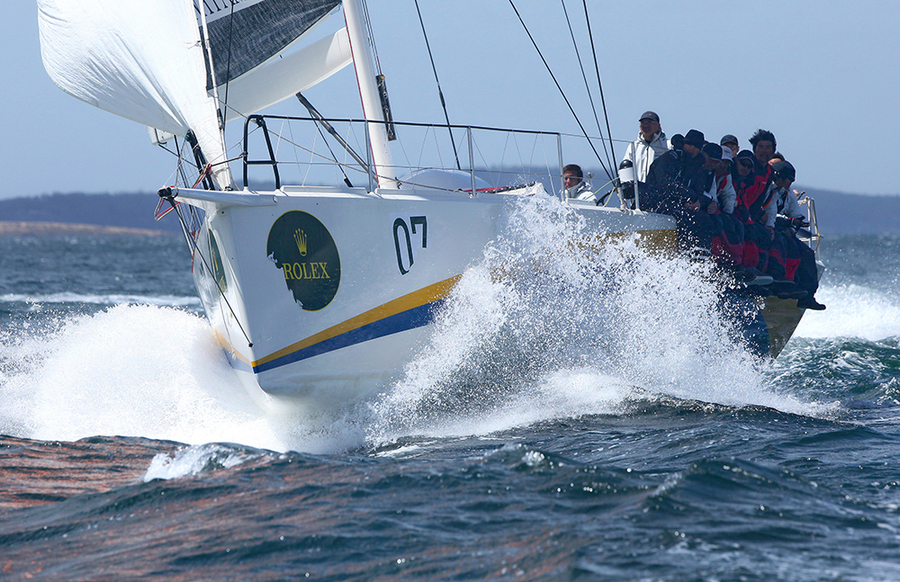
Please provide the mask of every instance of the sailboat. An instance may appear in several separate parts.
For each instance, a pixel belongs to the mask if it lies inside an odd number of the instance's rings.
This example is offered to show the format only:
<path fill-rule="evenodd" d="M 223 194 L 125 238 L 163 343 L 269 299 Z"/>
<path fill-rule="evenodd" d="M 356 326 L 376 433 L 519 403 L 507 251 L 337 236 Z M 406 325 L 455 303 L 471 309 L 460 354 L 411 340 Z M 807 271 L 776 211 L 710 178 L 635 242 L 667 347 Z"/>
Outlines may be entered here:
<path fill-rule="evenodd" d="M 434 315 L 464 272 L 497 237 L 503 219 L 522 198 L 543 189 L 541 183 L 504 184 L 474 162 L 484 144 L 528 140 L 532 148 L 551 152 L 546 177 L 555 192 L 563 174 L 562 138 L 560 133 L 440 124 L 402 124 L 392 119 L 384 77 L 374 56 L 365 0 L 161 0 L 123 4 L 120 0 L 38 0 L 42 57 L 49 76 L 60 88 L 78 99 L 147 126 L 153 143 L 176 147 L 179 181 L 160 190 L 161 200 L 179 217 L 193 260 L 194 279 L 209 321 L 237 374 L 249 388 L 276 395 L 286 395 L 320 407 L 337 407 L 376 390 L 397 376 L 426 338 Z M 648 247 L 674 249 L 676 230 L 672 217 L 559 196 L 559 202 L 583 217 L 595 245 L 610 236 L 637 235 Z M 352 64 L 362 107 L 362 119 L 325 119 L 302 93 Z M 425 145 L 437 140 L 437 130 L 448 131 L 452 163 L 398 163 L 392 156 L 395 137 L 421 133 Z M 293 117 L 260 114 L 266 108 L 289 99 L 299 99 L 310 115 Z M 227 147 L 223 127 L 231 120 L 243 121 L 243 133 L 234 150 Z M 322 22 L 343 17 L 344 26 L 332 34 L 315 33 Z M 260 185 L 249 176 L 265 170 L 268 182 Z M 298 170 L 293 184 L 284 178 L 287 166 Z M 297 125 L 314 145 L 299 143 Z"/>

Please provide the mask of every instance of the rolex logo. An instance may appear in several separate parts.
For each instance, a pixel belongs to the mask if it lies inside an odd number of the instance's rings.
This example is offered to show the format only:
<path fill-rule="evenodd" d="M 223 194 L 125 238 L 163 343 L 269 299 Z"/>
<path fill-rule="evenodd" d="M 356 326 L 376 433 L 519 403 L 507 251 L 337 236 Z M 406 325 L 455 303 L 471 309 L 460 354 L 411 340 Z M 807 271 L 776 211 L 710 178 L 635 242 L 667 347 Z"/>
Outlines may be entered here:
<path fill-rule="evenodd" d="M 294 233 L 294 239 L 296 243 L 298 249 L 301 256 L 307 256 L 307 236 L 305 232 L 301 229 L 297 229 Z"/>
<path fill-rule="evenodd" d="M 270 229 L 266 244 L 266 255 L 283 274 L 284 284 L 294 300 L 303 311 L 311 312 L 326 308 L 336 296 L 340 284 L 341 268 L 339 253 L 333 238 L 325 226 L 315 216 L 303 211 L 293 210 L 284 213 L 274 221 Z"/>

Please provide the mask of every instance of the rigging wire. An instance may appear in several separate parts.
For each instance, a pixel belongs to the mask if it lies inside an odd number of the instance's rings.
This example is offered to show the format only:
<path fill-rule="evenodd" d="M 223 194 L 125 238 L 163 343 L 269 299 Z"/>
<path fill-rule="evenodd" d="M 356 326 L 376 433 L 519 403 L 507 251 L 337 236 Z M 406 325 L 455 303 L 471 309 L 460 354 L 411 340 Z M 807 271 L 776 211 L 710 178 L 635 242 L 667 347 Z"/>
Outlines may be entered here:
<path fill-rule="evenodd" d="M 191 236 L 191 232 L 175 201 L 176 195 L 172 193 L 171 188 L 165 188 L 160 190 L 159 195 L 168 201 L 174 210 L 179 219 L 184 235 L 188 241 L 193 253 L 200 258 L 203 265 L 207 270 L 213 280 L 220 295 L 223 300 L 250 348 L 254 345 L 234 310 L 212 268 L 200 250 L 196 240 Z"/>
<path fill-rule="evenodd" d="M 382 75 L 382 72 L 377 47 L 375 41 L 375 36 L 372 27 L 366 0 L 359 0 L 362 8 L 363 20 L 366 27 L 368 40 L 369 43 L 372 48 L 376 69 L 376 75 Z"/>
<path fill-rule="evenodd" d="M 583 0 L 583 4 L 586 24 L 587 24 L 588 34 L 591 41 L 591 47 L 598 84 L 601 100 L 603 110 L 607 128 L 607 134 L 609 137 L 610 149 L 612 153 L 612 159 L 616 159 L 609 121 L 608 110 L 606 106 L 604 94 L 595 45 L 591 29 L 590 19 L 586 0 Z"/>
<path fill-rule="evenodd" d="M 528 36 L 565 102 L 595 155 L 601 166 L 611 180 L 612 178 L 612 173 L 591 141 L 585 128 L 566 95 L 556 77 L 542 53 L 515 5 L 513 0 L 508 0 Z"/>
<path fill-rule="evenodd" d="M 461 165 L 448 114 L 447 108 L 438 77 L 438 75 L 426 31 L 424 23 L 419 6 L 418 0 L 415 0 L 415 3 L 427 50 L 431 63 L 438 91 L 439 96 L 451 142 L 458 171 L 461 170 Z"/>
<path fill-rule="evenodd" d="M 322 130 L 323 125 L 341 144 L 361 165 L 365 165 L 361 159 L 349 145 L 319 113 L 315 108 L 302 94 L 302 91 L 295 94 L 297 98 L 309 111 L 311 116 L 317 118 L 315 125 L 323 141 L 331 154 L 333 160 L 340 170 L 343 176 L 344 182 L 348 187 L 353 188 L 352 184 L 344 170 L 343 165 L 338 160 L 331 146 L 325 136 Z"/>
<path fill-rule="evenodd" d="M 209 84 L 206 91 L 210 92 L 215 104 L 219 132 L 223 148 L 225 147 L 225 116 L 222 110 L 222 101 L 219 97 L 212 52 L 212 45 L 207 24 L 205 9 L 195 2 L 194 6 L 199 22 L 200 45 L 203 49 L 204 61 Z M 216 190 L 214 179 L 206 187 L 210 190 Z M 234 184 L 233 179 L 230 184 L 223 186 L 224 190 L 231 190 Z M 231 17 L 233 18 L 235 0 L 231 0 Z M 229 40 L 229 70 L 230 68 L 230 56 L 231 34 Z M 199 146 L 193 146 L 196 154 L 200 150 Z M 228 86 L 226 81 L 226 103 Z"/>
<path fill-rule="evenodd" d="M 186 157 L 183 154 L 183 148 L 187 146 L 187 141 L 185 140 L 182 146 L 178 146 L 178 138 L 179 137 L 175 136 L 175 147 L 177 151 L 178 161 L 177 167 L 177 171 L 181 178 L 182 182 L 185 186 L 189 183 L 187 175 L 184 168 L 184 162 L 186 161 Z"/>
<path fill-rule="evenodd" d="M 606 145 L 606 143 L 603 139 L 603 130 L 601 127 L 593 97 L 588 81 L 570 18 L 566 7 L 565 0 L 561 0 L 562 9 L 565 16 L 578 63 L 582 76 L 594 118 L 601 139 L 601 143 L 609 165 L 613 168 L 613 163 Z M 588 27 L 588 33 L 590 37 L 590 27 Z M 610 134 L 610 145 L 612 140 Z"/>

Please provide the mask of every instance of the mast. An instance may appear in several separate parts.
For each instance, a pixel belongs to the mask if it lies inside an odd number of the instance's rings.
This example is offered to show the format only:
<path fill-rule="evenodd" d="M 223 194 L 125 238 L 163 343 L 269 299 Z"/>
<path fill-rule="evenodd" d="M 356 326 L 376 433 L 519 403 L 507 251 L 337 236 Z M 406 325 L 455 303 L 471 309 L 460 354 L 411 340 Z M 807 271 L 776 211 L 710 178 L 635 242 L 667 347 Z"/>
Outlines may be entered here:
<path fill-rule="evenodd" d="M 376 78 L 376 69 L 366 27 L 363 18 L 362 0 L 343 0 L 343 8 L 357 80 L 359 88 L 364 118 L 378 123 L 367 123 L 374 170 L 379 188 L 394 188 L 398 187 L 388 140 L 387 127 Z"/>

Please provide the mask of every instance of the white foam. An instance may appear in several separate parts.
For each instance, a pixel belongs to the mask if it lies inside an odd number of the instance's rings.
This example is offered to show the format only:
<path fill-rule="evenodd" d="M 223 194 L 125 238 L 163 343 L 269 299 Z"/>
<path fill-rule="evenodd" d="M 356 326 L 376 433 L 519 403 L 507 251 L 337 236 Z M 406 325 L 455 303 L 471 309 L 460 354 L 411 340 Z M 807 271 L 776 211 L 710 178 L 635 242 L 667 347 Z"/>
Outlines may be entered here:
<path fill-rule="evenodd" d="M 817 298 L 827 306 L 827 310 L 818 312 L 807 311 L 795 333 L 796 337 L 815 338 L 860 338 L 873 341 L 900 336 L 900 302 L 897 297 L 873 288 L 856 285 L 845 285 L 833 287 L 825 285 L 817 292 Z"/>
<path fill-rule="evenodd" d="M 95 435 L 137 436 L 195 444 L 214 442 L 234 442 L 280 451 L 288 450 L 323 451 L 355 445 L 352 428 L 338 423 L 331 433 L 332 419 L 309 416 L 291 404 L 269 397 L 260 391 L 251 395 L 239 382 L 206 321 L 197 315 L 169 308 L 151 306 L 121 305 L 91 316 L 76 317 L 61 322 L 57 332 L 44 336 L 26 334 L 6 343 L 0 352 L 5 363 L 0 385 L 6 404 L 0 414 L 0 433 L 37 439 L 72 441 Z"/>
<path fill-rule="evenodd" d="M 369 435 L 372 442 L 386 442 L 405 434 L 442 435 L 481 434 L 543 420 L 594 414 L 619 414 L 630 401 L 664 396 L 734 406 L 759 405 L 799 414 L 818 414 L 820 406 L 777 392 L 763 372 L 760 362 L 729 337 L 728 323 L 717 311 L 716 288 L 708 263 L 692 263 L 680 257 L 649 256 L 640 248 L 638 235 L 609 244 L 595 253 L 583 245 L 582 219 L 545 197 L 533 196 L 510 217 L 502 240 L 488 251 L 483 262 L 466 272 L 436 323 L 431 342 L 406 369 L 405 377 L 374 403 Z"/>
<path fill-rule="evenodd" d="M 196 475 L 208 470 L 233 467 L 260 456 L 260 454 L 243 451 L 235 448 L 212 444 L 197 446 L 183 447 L 172 453 L 160 453 L 153 458 L 143 478 L 144 483 L 156 479 L 166 480 Z"/>
<path fill-rule="evenodd" d="M 141 304 L 176 307 L 200 306 L 200 299 L 195 296 L 174 296 L 170 295 L 156 296 L 117 294 L 81 294 L 65 292 L 41 295 L 19 294 L 6 294 L 0 295 L 0 303 L 27 303 L 35 305 L 50 304 L 91 304 L 102 305 Z"/>

